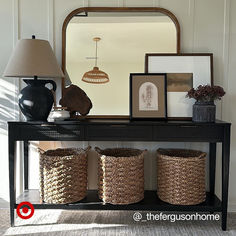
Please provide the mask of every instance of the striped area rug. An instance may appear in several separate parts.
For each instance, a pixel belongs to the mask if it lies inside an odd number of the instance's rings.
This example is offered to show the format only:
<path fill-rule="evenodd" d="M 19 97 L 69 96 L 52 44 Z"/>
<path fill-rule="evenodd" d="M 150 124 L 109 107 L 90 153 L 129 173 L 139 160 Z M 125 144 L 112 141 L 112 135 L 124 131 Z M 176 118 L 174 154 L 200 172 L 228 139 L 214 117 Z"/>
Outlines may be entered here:
<path fill-rule="evenodd" d="M 73 211 L 51 210 L 36 210 L 33 217 L 27 220 L 23 220 L 18 217 L 16 219 L 16 227 L 10 227 L 9 222 L 9 210 L 5 209 L 0 209 L 0 235 L 31 235 L 35 236 L 39 235 L 60 236 L 65 236 L 72 235 L 76 236 L 80 235 L 103 236 L 123 235 L 158 236 L 205 236 L 236 235 L 236 213 L 230 213 L 228 220 L 228 231 L 226 232 L 221 231 L 221 221 L 180 221 L 172 222 L 165 220 L 160 221 L 154 220 L 146 220 L 146 212 L 140 212 L 143 218 L 136 222 L 133 218 L 134 212 L 132 211 Z M 157 214 L 157 212 L 153 212 L 153 214 Z"/>

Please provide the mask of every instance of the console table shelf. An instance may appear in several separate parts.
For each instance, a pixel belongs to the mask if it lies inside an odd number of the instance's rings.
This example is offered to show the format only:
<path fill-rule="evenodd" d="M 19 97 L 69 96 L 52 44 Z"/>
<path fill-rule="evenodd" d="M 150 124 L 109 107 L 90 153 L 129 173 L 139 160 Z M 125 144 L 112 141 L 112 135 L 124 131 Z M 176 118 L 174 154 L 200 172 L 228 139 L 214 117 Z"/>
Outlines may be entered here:
<path fill-rule="evenodd" d="M 87 196 L 81 201 L 76 203 L 70 204 L 53 204 L 41 203 L 40 201 L 39 190 L 27 190 L 17 199 L 15 207 L 17 207 L 19 203 L 26 201 L 31 202 L 34 206 L 35 209 L 68 209 L 75 210 L 73 209 L 88 210 L 127 210 L 160 211 L 186 211 L 209 212 L 219 212 L 222 210 L 221 205 L 221 201 L 215 195 L 211 197 L 210 193 L 207 193 L 207 197 L 205 202 L 197 205 L 184 206 L 178 205 L 174 205 L 166 203 L 160 200 L 157 196 L 156 191 L 146 190 L 144 200 L 138 203 L 126 205 L 120 205 L 104 204 L 98 197 L 97 190 L 88 190 Z"/>
<path fill-rule="evenodd" d="M 120 120 L 108 119 L 94 120 L 86 119 L 79 121 L 47 122 L 8 122 L 9 146 L 9 177 L 10 199 L 10 215 L 11 225 L 14 226 L 15 218 L 15 210 L 20 202 L 24 201 L 28 201 L 32 203 L 36 209 L 63 209 L 98 210 L 130 210 L 167 211 L 212 212 L 222 212 L 222 229 L 226 231 L 227 221 L 228 193 L 229 173 L 230 143 L 230 130 L 231 124 L 223 121 L 217 121 L 214 123 L 195 123 L 191 121 L 133 121 L 122 119 Z M 121 141 L 182 142 L 209 142 L 209 193 L 207 193 L 207 198 L 205 202 L 201 204 L 192 206 L 185 206 L 173 205 L 165 203 L 158 198 L 155 191 L 145 191 L 145 199 L 138 203 L 124 206 L 107 204 L 102 203 L 98 198 L 97 191 L 89 190 L 86 198 L 79 203 L 71 204 L 50 204 L 40 203 L 38 190 L 28 190 L 28 147 L 29 141 Z M 17 141 L 24 141 L 24 192 L 16 201 L 16 196 L 15 192 L 16 186 L 16 154 L 15 145 Z M 222 191 L 221 202 L 215 195 L 215 177 L 216 153 L 217 143 L 222 143 Z"/>

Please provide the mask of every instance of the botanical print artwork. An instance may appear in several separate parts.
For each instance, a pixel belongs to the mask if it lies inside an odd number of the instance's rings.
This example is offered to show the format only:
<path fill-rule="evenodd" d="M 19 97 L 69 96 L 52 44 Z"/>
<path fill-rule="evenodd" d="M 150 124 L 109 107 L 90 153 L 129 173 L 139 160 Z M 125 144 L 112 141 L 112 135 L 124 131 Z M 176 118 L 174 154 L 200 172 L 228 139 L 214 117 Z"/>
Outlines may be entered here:
<path fill-rule="evenodd" d="M 139 110 L 142 111 L 158 111 L 158 89 L 155 84 L 154 84 L 150 82 L 146 82 L 142 84 L 139 89 Z"/>
<path fill-rule="evenodd" d="M 153 73 L 149 74 L 145 73 L 131 73 L 130 76 L 130 119 L 167 119 L 167 90 L 166 73 Z"/>
<path fill-rule="evenodd" d="M 187 92 L 191 89 L 193 88 L 193 73 L 167 73 L 167 91 L 170 92 Z"/>

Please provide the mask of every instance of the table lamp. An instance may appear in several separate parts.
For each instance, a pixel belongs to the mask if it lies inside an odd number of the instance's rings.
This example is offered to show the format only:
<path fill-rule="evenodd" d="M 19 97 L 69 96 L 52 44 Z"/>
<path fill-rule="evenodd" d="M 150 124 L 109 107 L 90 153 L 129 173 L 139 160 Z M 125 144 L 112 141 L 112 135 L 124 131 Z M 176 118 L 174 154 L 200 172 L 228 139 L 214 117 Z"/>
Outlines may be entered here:
<path fill-rule="evenodd" d="M 50 45 L 48 41 L 35 39 L 34 35 L 31 39 L 22 39 L 18 41 L 14 50 L 10 58 L 4 73 L 4 77 L 31 78 L 35 79 L 26 79 L 22 80 L 28 85 L 22 89 L 19 95 L 19 106 L 21 111 L 24 115 L 28 121 L 47 121 L 48 116 L 51 110 L 54 100 L 53 94 L 45 85 L 49 83 L 53 85 L 53 91 L 57 90 L 56 89 L 56 83 L 52 80 L 39 80 L 38 77 L 45 78 L 56 78 L 65 77 L 60 67 L 57 62 L 56 58 Z"/>

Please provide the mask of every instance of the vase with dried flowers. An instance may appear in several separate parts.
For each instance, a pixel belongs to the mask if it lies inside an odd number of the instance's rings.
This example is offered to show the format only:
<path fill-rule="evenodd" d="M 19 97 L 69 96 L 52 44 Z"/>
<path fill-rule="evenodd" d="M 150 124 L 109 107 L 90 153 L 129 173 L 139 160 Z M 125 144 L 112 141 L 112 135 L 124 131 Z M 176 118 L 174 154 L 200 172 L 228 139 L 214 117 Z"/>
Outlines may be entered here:
<path fill-rule="evenodd" d="M 194 122 L 215 122 L 216 107 L 214 103 L 215 100 L 221 100 L 221 99 L 225 94 L 225 92 L 223 88 L 219 86 L 201 85 L 199 85 L 196 89 L 192 88 L 192 89 L 188 91 L 186 97 L 195 99 L 196 101 L 194 105 L 193 106 L 193 116 L 192 118 Z"/>

